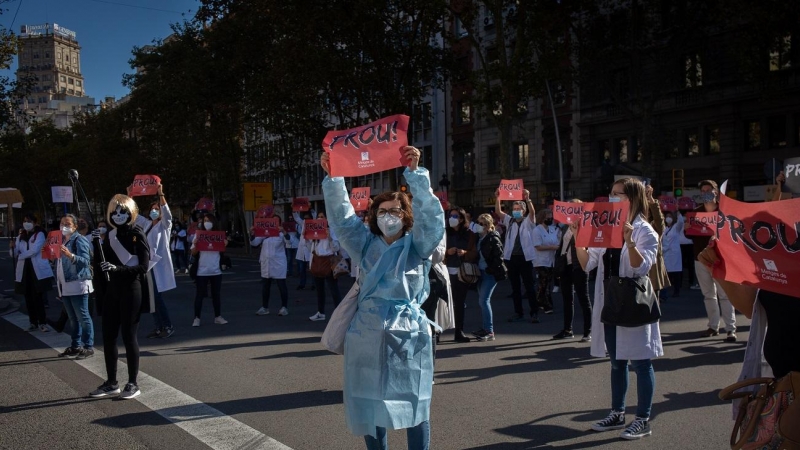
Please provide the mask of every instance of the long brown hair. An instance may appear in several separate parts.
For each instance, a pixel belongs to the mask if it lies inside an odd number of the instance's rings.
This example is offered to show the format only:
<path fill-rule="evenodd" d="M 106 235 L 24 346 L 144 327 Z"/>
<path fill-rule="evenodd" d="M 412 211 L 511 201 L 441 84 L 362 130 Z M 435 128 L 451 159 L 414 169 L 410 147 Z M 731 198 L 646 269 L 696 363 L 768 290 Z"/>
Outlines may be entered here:
<path fill-rule="evenodd" d="M 630 211 L 628 221 L 632 223 L 639 214 L 643 215 L 647 209 L 646 197 L 645 192 L 645 187 L 642 182 L 634 178 L 626 178 L 616 181 L 612 187 L 612 191 L 614 185 L 619 185 L 623 187 L 623 191 L 628 198 L 630 205 Z"/>
<path fill-rule="evenodd" d="M 385 192 L 375 197 L 369 208 L 369 227 L 371 232 L 379 236 L 383 234 L 377 224 L 377 216 L 378 210 L 381 204 L 388 201 L 399 201 L 404 214 L 402 219 L 403 223 L 403 233 L 412 228 L 414 223 L 414 218 L 410 199 L 408 195 L 402 192 Z"/>

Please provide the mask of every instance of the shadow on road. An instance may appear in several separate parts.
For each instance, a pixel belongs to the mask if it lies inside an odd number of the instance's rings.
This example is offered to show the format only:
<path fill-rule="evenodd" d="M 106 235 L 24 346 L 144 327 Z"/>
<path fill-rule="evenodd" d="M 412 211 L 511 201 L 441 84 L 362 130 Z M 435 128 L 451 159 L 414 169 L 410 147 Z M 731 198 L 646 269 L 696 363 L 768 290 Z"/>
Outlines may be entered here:
<path fill-rule="evenodd" d="M 313 336 L 308 337 L 301 337 L 288 339 L 268 340 L 262 340 L 251 342 L 244 342 L 232 344 L 199 344 L 195 346 L 160 348 L 156 351 L 164 353 L 159 353 L 147 350 L 139 352 L 141 356 L 169 356 L 174 354 L 203 353 L 251 347 L 259 347 L 279 345 L 306 344 L 319 343 L 321 337 Z M 329 352 L 323 352 L 326 354 L 332 354 Z"/>

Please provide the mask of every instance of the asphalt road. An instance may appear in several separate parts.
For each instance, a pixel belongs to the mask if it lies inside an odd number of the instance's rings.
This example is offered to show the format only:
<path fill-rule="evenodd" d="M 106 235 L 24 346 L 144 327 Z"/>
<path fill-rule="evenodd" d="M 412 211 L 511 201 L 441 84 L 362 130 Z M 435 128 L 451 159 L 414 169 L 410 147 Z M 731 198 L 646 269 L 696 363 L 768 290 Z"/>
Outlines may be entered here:
<path fill-rule="evenodd" d="M 66 335 L 23 332 L 14 322 L 24 321 L 7 299 L 0 303 L 0 371 L 0 449 L 87 448 L 207 449 L 208 434 L 224 443 L 211 448 L 281 448 L 266 436 L 294 449 L 364 449 L 362 438 L 349 435 L 344 422 L 342 399 L 342 357 L 326 352 L 318 342 L 326 323 L 307 320 L 316 310 L 315 291 L 296 291 L 297 278 L 290 278 L 289 316 L 278 318 L 279 296 L 274 284 L 270 316 L 255 316 L 260 303 L 260 277 L 255 259 L 234 256 L 234 268 L 223 276 L 222 314 L 230 324 L 215 326 L 209 298 L 205 301 L 202 326 L 192 329 L 194 286 L 186 274 L 178 277 L 178 289 L 164 294 L 177 332 L 168 339 L 145 339 L 152 326 L 151 317 L 143 317 L 139 333 L 141 348 L 141 371 L 163 384 L 133 401 L 87 399 L 86 394 L 102 382 L 102 356 L 82 363 L 60 359 L 49 345 L 70 341 Z M 561 297 L 555 293 L 556 314 L 542 317 L 540 324 L 506 322 L 512 311 L 508 282 L 499 284 L 493 300 L 497 341 L 484 343 L 455 344 L 451 332 L 443 335 L 437 356 L 431 425 L 433 449 L 581 449 L 585 448 L 726 449 L 732 423 L 729 405 L 718 400 L 716 392 L 736 379 L 743 357 L 749 321 L 740 314 L 739 343 L 724 343 L 721 338 L 699 338 L 699 333 L 707 327 L 700 291 L 684 290 L 683 296 L 664 303 L 662 329 L 666 355 L 654 361 L 657 381 L 652 420 L 653 435 L 639 442 L 620 441 L 617 432 L 596 433 L 588 430 L 591 423 L 604 417 L 610 408 L 609 361 L 590 357 L 587 343 L 550 340 L 562 326 Z M 0 240 L 0 294 L 13 295 L 12 271 L 5 240 Z M 197 401 L 204 412 L 186 416 L 184 409 L 161 407 L 168 392 Z M 480 314 L 474 291 L 469 293 L 466 312 L 467 330 L 480 328 Z M 204 426 L 177 426 L 203 417 L 217 416 L 230 422 L 203 434 Z M 636 402 L 636 379 L 632 376 L 628 396 L 628 417 L 632 419 Z M 406 448 L 404 432 L 390 432 L 390 448 Z M 243 429 L 257 437 L 245 444 L 231 444 Z M 56 319 L 60 306 L 51 292 L 49 316 Z M 103 350 L 99 318 L 96 324 L 97 348 Z M 349 279 L 341 282 L 342 295 L 352 283 Z M 122 384 L 128 379 L 122 366 L 118 376 Z M 581 328 L 581 313 L 576 310 L 575 327 Z"/>

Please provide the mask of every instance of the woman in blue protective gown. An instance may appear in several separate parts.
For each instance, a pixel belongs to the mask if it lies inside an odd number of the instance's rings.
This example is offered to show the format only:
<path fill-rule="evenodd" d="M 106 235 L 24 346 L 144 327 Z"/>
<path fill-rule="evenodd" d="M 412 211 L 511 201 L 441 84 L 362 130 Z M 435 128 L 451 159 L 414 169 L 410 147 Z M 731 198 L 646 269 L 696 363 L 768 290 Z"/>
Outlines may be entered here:
<path fill-rule="evenodd" d="M 402 192 L 389 192 L 378 195 L 370 208 L 369 230 L 354 212 L 342 177 L 326 177 L 322 184 L 329 224 L 359 269 L 359 282 L 358 308 L 346 334 L 344 352 L 344 404 L 348 428 L 354 435 L 364 435 L 368 449 L 388 449 L 386 429 L 407 429 L 409 449 L 428 449 L 430 438 L 429 416 L 433 376 L 433 360 L 430 324 L 420 306 L 429 294 L 428 272 L 431 265 L 430 256 L 444 235 L 444 213 L 440 202 L 431 189 L 428 171 L 418 166 L 421 151 L 409 145 L 402 150 L 410 162 L 403 174 L 414 200 Z M 321 156 L 321 166 L 330 174 L 330 158 L 326 153 Z"/>

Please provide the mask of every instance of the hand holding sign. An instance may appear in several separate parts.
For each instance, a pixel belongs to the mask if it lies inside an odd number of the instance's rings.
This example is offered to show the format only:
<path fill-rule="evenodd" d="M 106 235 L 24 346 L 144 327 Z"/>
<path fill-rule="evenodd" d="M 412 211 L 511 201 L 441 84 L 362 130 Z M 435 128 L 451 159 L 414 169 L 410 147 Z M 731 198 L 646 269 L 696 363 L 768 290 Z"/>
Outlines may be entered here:
<path fill-rule="evenodd" d="M 136 175 L 128 191 L 130 197 L 153 195 L 157 194 L 161 185 L 161 178 L 155 175 Z"/>
<path fill-rule="evenodd" d="M 253 235 L 257 237 L 276 237 L 280 235 L 280 231 L 281 225 L 279 217 L 273 217 L 269 218 L 256 218 L 254 222 Z"/>
<path fill-rule="evenodd" d="M 63 236 L 61 230 L 58 230 L 49 232 L 46 238 L 46 242 L 42 249 L 41 254 L 44 259 L 54 260 L 60 258 L 61 254 L 61 247 L 63 242 L 62 240 Z"/>
<path fill-rule="evenodd" d="M 324 170 L 332 177 L 345 176 L 357 176 L 375 173 L 407 165 L 414 171 L 417 163 L 410 161 L 406 147 L 408 143 L 407 133 L 409 117 L 404 115 L 389 116 L 363 126 L 346 130 L 339 130 L 329 131 L 322 142 L 322 146 L 329 158 L 320 160 Z"/>
<path fill-rule="evenodd" d="M 615 203 L 605 202 L 583 203 L 584 209 L 577 228 L 576 247 L 622 248 L 624 242 L 630 239 L 630 233 L 626 238 L 625 233 L 628 228 L 629 201 Z M 630 231 L 632 232 L 632 225 Z"/>

